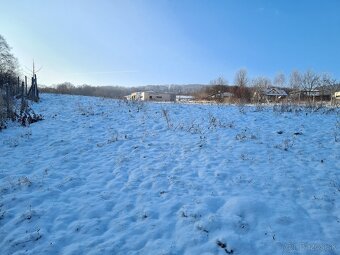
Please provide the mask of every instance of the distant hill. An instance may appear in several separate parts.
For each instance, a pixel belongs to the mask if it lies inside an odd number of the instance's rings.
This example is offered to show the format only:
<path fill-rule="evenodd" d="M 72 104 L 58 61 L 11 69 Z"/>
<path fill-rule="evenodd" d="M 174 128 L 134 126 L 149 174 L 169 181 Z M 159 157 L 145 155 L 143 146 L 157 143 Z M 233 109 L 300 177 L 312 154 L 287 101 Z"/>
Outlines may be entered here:
<path fill-rule="evenodd" d="M 164 92 L 185 95 L 191 95 L 196 93 L 209 85 L 198 84 L 176 85 L 177 84 L 165 85 L 151 85 L 131 87 L 113 86 L 96 86 L 84 85 L 76 86 L 70 83 L 66 82 L 61 84 L 55 85 L 51 87 L 44 86 L 40 86 L 41 92 L 50 93 L 67 94 L 76 95 L 95 96 L 115 98 L 120 99 L 127 95 L 131 94 L 132 92 L 145 91 Z"/>
<path fill-rule="evenodd" d="M 199 91 L 203 88 L 207 86 L 208 85 L 198 84 L 192 84 L 182 85 L 173 84 L 169 85 L 150 85 L 134 87 L 129 88 L 134 91 L 147 91 L 162 92 L 166 92 L 178 94 L 182 94 L 186 95 L 187 94 L 191 94 L 195 93 Z"/>

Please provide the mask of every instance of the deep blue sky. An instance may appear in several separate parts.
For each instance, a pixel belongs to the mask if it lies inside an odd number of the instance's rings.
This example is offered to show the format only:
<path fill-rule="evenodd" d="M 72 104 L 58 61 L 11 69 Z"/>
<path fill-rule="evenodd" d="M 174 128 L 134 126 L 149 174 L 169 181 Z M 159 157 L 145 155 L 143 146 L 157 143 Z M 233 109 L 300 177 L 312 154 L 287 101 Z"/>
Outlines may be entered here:
<path fill-rule="evenodd" d="M 22 66 L 30 67 L 33 57 L 38 66 L 44 66 L 39 75 L 39 81 L 47 85 L 68 81 L 76 84 L 109 85 L 125 85 L 206 83 L 219 76 L 223 76 L 232 83 L 235 71 L 241 68 L 246 68 L 252 77 L 260 75 L 272 77 L 278 72 L 290 73 L 294 69 L 304 70 L 312 69 L 318 72 L 328 72 L 340 79 L 340 1 L 336 0 L 206 0 L 57 0 L 53 1 L 39 0 L 0 0 L 0 32 L 12 47 Z"/>

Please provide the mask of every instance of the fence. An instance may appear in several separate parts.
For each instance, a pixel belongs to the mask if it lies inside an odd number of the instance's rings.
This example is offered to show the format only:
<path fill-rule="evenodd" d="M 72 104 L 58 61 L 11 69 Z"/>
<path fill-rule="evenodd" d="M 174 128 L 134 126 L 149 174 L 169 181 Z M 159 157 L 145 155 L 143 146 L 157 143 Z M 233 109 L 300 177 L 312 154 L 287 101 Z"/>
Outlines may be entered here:
<path fill-rule="evenodd" d="M 27 100 L 31 100 L 36 102 L 39 101 L 39 91 L 37 83 L 37 78 L 35 74 L 31 79 L 31 85 L 28 91 L 27 76 L 24 81 L 20 82 L 20 77 L 17 78 L 17 82 L 13 84 L 13 83 L 8 82 L 0 85 L 0 124 L 5 119 L 12 119 L 16 117 L 16 111 L 17 107 L 20 101 L 20 115 L 27 109 Z"/>

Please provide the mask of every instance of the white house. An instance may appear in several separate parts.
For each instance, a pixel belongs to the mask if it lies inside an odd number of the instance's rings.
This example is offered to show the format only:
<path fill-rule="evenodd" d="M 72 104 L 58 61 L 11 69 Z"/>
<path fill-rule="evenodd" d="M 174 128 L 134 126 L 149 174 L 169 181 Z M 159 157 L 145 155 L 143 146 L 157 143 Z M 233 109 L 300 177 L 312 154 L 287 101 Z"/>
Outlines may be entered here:
<path fill-rule="evenodd" d="M 142 92 L 134 92 L 132 93 L 131 94 L 131 95 L 125 97 L 129 100 L 141 100 L 142 96 Z"/>
<path fill-rule="evenodd" d="M 153 101 L 175 101 L 176 99 L 176 95 L 169 93 L 159 93 L 151 91 L 146 91 L 144 92 L 133 92 L 130 96 L 126 96 L 127 99 L 130 100 Z"/>
<path fill-rule="evenodd" d="M 338 101 L 339 100 L 340 102 L 340 91 L 336 92 L 334 94 L 334 99 Z"/>

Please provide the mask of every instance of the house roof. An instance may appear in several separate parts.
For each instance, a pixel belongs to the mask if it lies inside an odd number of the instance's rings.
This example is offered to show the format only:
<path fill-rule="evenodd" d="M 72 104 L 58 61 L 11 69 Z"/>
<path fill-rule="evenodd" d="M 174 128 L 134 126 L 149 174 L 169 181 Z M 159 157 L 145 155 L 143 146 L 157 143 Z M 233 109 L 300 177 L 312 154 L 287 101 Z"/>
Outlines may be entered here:
<path fill-rule="evenodd" d="M 302 93 L 306 95 L 315 96 L 327 96 L 331 95 L 331 90 L 327 88 L 314 88 L 310 90 L 303 89 L 290 92 L 290 94 L 295 94 Z"/>
<path fill-rule="evenodd" d="M 267 96 L 287 96 L 288 94 L 282 89 L 271 87 L 273 88 L 267 88 L 262 91 L 262 95 L 263 94 Z"/>
<path fill-rule="evenodd" d="M 214 98 L 218 98 L 233 97 L 234 95 L 235 94 L 228 92 L 225 92 L 221 93 L 216 93 L 209 96 L 209 97 Z"/>
<path fill-rule="evenodd" d="M 222 96 L 225 97 L 230 97 L 234 96 L 234 94 L 229 92 L 226 92 L 222 93 Z"/>
<path fill-rule="evenodd" d="M 194 96 L 186 95 L 176 95 L 176 98 L 179 99 L 194 99 Z"/>

